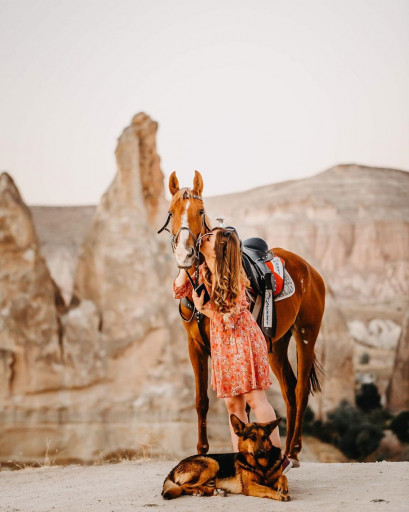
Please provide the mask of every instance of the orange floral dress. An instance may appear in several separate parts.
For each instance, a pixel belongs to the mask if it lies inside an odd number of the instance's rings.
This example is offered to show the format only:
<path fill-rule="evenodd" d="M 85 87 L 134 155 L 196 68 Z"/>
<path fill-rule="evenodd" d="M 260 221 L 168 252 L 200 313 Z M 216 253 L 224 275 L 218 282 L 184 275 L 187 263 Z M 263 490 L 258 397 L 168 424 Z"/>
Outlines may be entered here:
<path fill-rule="evenodd" d="M 265 338 L 248 308 L 249 306 L 243 286 L 240 294 L 230 312 L 225 314 L 219 312 L 211 299 L 208 306 L 214 313 L 210 321 L 210 338 L 212 375 L 211 384 L 219 398 L 236 396 L 257 389 L 268 389 L 272 384 L 268 359 L 268 351 Z M 175 298 L 179 299 L 192 294 L 192 286 L 189 280 L 178 288 L 173 282 L 173 293 Z M 202 272 L 200 267 L 199 283 L 203 282 Z"/>

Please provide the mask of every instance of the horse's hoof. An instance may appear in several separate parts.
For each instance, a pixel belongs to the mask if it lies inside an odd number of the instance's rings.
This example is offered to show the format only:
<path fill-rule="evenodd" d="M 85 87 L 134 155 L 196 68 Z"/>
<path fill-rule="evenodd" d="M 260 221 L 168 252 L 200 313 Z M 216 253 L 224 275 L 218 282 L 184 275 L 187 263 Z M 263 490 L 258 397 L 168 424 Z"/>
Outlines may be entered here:
<path fill-rule="evenodd" d="M 297 460 L 293 458 L 289 457 L 289 459 L 292 463 L 292 468 L 299 468 L 300 466 L 300 462 Z"/>
<path fill-rule="evenodd" d="M 205 445 L 198 445 L 197 448 L 197 453 L 201 455 L 205 455 L 209 450 L 209 445 L 207 444 L 203 444 Z"/>

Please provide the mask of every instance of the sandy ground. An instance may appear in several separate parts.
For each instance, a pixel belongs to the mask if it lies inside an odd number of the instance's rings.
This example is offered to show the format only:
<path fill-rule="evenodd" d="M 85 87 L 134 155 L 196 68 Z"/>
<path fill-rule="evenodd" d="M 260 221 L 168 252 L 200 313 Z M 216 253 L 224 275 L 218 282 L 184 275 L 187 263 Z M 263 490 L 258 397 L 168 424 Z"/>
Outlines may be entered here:
<path fill-rule="evenodd" d="M 50 467 L 0 472 L 0 510 L 8 512 L 119 512 L 156 510 L 161 511 L 205 512 L 220 510 L 224 512 L 247 510 L 253 512 L 263 511 L 310 512 L 323 511 L 396 512 L 409 510 L 409 462 L 390 463 L 386 462 L 361 464 L 355 463 L 303 463 L 299 469 L 292 469 L 288 474 L 290 490 L 292 501 L 287 503 L 238 495 L 229 495 L 225 497 L 198 497 L 184 496 L 172 501 L 166 501 L 160 496 L 163 480 L 176 462 L 150 460 L 152 461 L 123 462 L 115 465 Z"/>

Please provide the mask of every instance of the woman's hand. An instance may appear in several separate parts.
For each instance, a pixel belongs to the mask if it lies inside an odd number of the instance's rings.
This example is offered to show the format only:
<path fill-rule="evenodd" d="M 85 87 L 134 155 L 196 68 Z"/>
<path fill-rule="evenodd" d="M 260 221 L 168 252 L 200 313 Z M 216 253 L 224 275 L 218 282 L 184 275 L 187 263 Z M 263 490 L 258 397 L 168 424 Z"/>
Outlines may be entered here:
<path fill-rule="evenodd" d="M 192 297 L 195 307 L 199 312 L 202 312 L 204 299 L 204 290 L 202 290 L 202 292 L 200 296 L 199 296 L 195 290 L 193 290 Z"/>

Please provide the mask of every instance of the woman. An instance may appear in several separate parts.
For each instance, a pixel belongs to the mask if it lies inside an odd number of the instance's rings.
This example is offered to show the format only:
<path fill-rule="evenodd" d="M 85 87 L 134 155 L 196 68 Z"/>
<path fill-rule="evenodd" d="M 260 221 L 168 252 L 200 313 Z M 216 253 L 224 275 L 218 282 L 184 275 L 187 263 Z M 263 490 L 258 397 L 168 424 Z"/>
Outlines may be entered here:
<path fill-rule="evenodd" d="M 201 248 L 205 261 L 200 267 L 199 282 L 204 283 L 211 300 L 204 305 L 204 291 L 199 297 L 193 288 L 185 272 L 180 272 L 173 284 L 174 298 L 181 298 L 192 294 L 196 309 L 210 318 L 210 336 L 212 375 L 212 386 L 219 398 L 224 398 L 229 415 L 234 414 L 246 423 L 247 419 L 245 408 L 247 402 L 254 412 L 258 422 L 270 422 L 277 418 L 263 391 L 271 386 L 267 346 L 264 336 L 249 310 L 245 291 L 249 283 L 242 267 L 240 241 L 235 229 L 218 227 L 203 236 Z M 271 435 L 272 444 L 280 448 L 280 439 L 277 427 Z M 233 450 L 238 452 L 238 438 L 230 425 Z M 287 472 L 291 466 L 291 462 L 286 458 L 283 464 Z"/>

